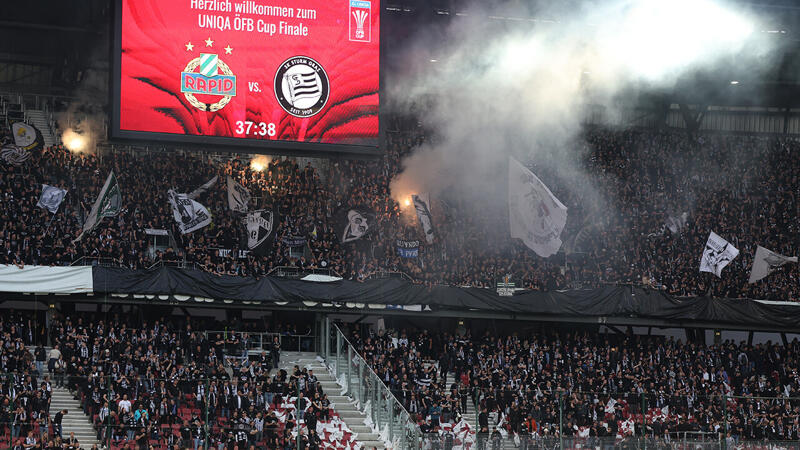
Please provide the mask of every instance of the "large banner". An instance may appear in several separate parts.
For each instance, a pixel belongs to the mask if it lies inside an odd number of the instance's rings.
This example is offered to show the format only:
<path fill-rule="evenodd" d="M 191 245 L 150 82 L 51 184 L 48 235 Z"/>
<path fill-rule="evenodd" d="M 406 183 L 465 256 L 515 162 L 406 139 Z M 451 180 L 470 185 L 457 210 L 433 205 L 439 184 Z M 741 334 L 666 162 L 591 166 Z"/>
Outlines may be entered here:
<path fill-rule="evenodd" d="M 6 265 L 0 264 L 0 292 L 30 293 L 35 292 L 43 293 L 64 294 L 89 293 L 93 291 L 93 283 L 92 268 L 85 266 L 54 267 L 46 266 L 27 266 L 19 267 L 15 265 Z"/>
<path fill-rule="evenodd" d="M 363 145 L 378 147 L 380 0 L 159 0 L 118 0 L 120 12 L 118 28 L 119 44 L 117 65 L 119 114 L 114 132 L 123 137 L 166 138 L 161 136 L 127 136 L 125 132 L 149 132 L 188 137 L 196 136 L 308 143 Z"/>
<path fill-rule="evenodd" d="M 409 240 L 397 239 L 396 242 L 398 256 L 405 258 L 417 258 L 419 254 L 420 241 L 416 240 Z"/>
<path fill-rule="evenodd" d="M 413 195 L 412 197 L 416 212 L 421 225 L 425 234 L 426 241 L 430 244 L 432 244 L 434 240 L 433 220 L 430 211 L 430 203 L 429 196 Z"/>
<path fill-rule="evenodd" d="M 509 211 L 510 233 L 511 237 L 521 239 L 526 245 L 540 256 L 547 257 L 557 253 L 562 243 L 560 236 L 566 223 L 567 209 L 551 192 L 543 182 L 532 172 L 514 159 L 509 158 Z"/>

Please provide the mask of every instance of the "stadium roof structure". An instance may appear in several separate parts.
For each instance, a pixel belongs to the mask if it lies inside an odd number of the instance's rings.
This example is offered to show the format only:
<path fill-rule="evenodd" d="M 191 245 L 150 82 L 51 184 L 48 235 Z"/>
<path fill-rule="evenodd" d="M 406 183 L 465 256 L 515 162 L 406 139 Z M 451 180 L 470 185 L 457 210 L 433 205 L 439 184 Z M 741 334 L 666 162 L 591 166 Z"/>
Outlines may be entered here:
<path fill-rule="evenodd" d="M 757 17 L 756 31 L 768 40 L 773 48 L 769 54 L 760 53 L 746 59 L 739 55 L 736 60 L 725 61 L 724 69 L 717 67 L 705 71 L 688 74 L 669 90 L 644 91 L 647 104 L 655 99 L 664 104 L 669 103 L 726 106 L 760 106 L 784 108 L 800 107 L 800 4 L 791 0 L 751 0 L 726 2 Z M 464 0 L 390 0 L 384 3 L 391 20 L 385 25 L 389 32 L 404 37 L 411 36 L 416 28 L 423 28 L 430 34 L 440 29 L 442 39 L 448 23 L 468 14 L 467 6 L 474 3 Z M 575 10 L 587 2 L 580 0 L 561 2 L 529 0 L 531 1 L 493 2 L 497 12 L 485 12 L 487 20 L 506 21 L 510 27 L 559 27 L 563 18 L 548 12 L 553 4 L 559 5 L 559 11 Z M 446 55 L 431 55 L 439 63 L 446 63 Z M 399 51 L 408 39 L 398 39 Z M 675 24 L 675 33 L 680 33 L 680 24 Z M 484 5 L 484 11 L 492 11 L 491 6 Z"/>
<path fill-rule="evenodd" d="M 79 90 L 81 96 L 92 95 L 100 101 L 106 101 L 107 93 L 91 91 L 106 89 L 109 67 L 112 3 L 106 0 L 68 0 L 57 2 L 34 0 L 26 3 L 0 2 L 0 91 L 27 92 L 32 94 L 73 95 Z M 737 60 L 725 71 L 716 70 L 689 75 L 671 90 L 651 93 L 664 103 L 688 103 L 702 105 L 770 106 L 787 108 L 800 107 L 800 6 L 794 0 L 749 0 L 729 2 L 759 16 L 758 30 L 777 43 L 774 55 L 767 59 L 761 55 L 751 60 Z M 458 19 L 472 2 L 464 0 L 383 0 L 386 16 L 383 30 L 387 46 L 384 58 L 387 71 L 409 65 L 406 47 L 413 39 L 407 39 L 419 30 L 434 34 L 438 31 L 443 34 L 449 22 Z M 488 20 L 508 21 L 511 26 L 558 26 L 560 18 L 546 13 L 552 5 L 580 5 L 580 0 L 558 1 L 517 0 L 508 2 L 495 2 L 485 5 Z M 95 86 L 86 86 L 87 72 L 104 81 Z M 421 62 L 428 63 L 428 55 L 423 55 Z"/>

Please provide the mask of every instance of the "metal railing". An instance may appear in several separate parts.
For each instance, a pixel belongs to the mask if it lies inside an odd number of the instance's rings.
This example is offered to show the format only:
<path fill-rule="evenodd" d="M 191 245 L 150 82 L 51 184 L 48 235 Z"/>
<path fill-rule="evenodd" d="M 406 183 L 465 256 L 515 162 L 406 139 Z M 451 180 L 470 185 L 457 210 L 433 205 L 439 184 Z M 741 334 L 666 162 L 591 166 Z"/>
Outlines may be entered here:
<path fill-rule="evenodd" d="M 422 432 L 412 416 L 394 396 L 368 364 L 364 361 L 339 328 L 326 318 L 323 324 L 324 329 L 322 335 L 321 354 L 333 375 L 346 390 L 346 395 L 356 401 L 357 408 L 368 416 L 368 420 L 380 435 L 381 439 L 391 444 L 393 449 L 419 449 L 422 442 Z"/>
<path fill-rule="evenodd" d="M 305 268 L 307 269 L 291 266 L 278 266 L 269 271 L 267 275 L 272 276 L 295 279 L 298 279 L 311 274 L 332 276 L 341 277 L 335 270 L 328 268 Z"/>
<path fill-rule="evenodd" d="M 708 439 L 693 438 L 675 439 L 668 437 L 661 438 L 632 436 L 622 437 L 566 437 L 540 436 L 535 434 L 479 433 L 468 437 L 446 430 L 424 434 L 421 440 L 422 450 L 435 449 L 470 448 L 476 450 L 488 450 L 577 449 L 595 449 L 610 450 L 614 449 L 693 450 L 743 450 L 747 449 L 760 450 L 777 450 L 800 449 L 800 441 L 747 441 L 731 439 L 727 442 L 718 435 Z"/>
<path fill-rule="evenodd" d="M 248 336 L 246 349 L 240 345 L 240 352 L 244 357 L 244 351 L 269 351 L 274 338 L 278 337 L 280 345 L 281 351 L 287 351 L 308 352 L 319 351 L 317 344 L 317 336 L 311 333 L 307 334 L 293 334 L 273 332 L 256 332 L 223 330 L 209 330 L 203 332 L 207 340 L 211 341 L 215 340 L 217 335 L 226 340 L 232 336 L 237 336 L 240 343 L 244 335 Z"/>
<path fill-rule="evenodd" d="M 397 278 L 412 282 L 415 280 L 410 276 L 404 272 L 396 271 L 388 271 L 378 270 L 369 274 L 366 278 L 367 280 L 372 279 L 382 279 Z"/>
<path fill-rule="evenodd" d="M 69 266 L 94 266 L 117 267 L 122 267 L 123 265 L 118 262 L 115 258 L 107 257 L 98 257 L 84 256 L 73 262 Z"/>
<path fill-rule="evenodd" d="M 159 259 L 147 268 L 148 270 L 156 268 L 167 267 L 173 267 L 181 269 L 186 269 L 206 271 L 206 267 L 198 263 L 192 262 L 188 262 L 185 260 L 167 260 Z"/>

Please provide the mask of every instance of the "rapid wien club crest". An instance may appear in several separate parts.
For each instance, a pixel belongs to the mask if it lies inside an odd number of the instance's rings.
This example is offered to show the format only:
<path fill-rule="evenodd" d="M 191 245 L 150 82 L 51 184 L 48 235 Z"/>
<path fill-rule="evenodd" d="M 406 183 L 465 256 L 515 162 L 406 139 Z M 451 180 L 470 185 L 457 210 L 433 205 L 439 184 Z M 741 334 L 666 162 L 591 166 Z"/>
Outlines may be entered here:
<path fill-rule="evenodd" d="M 202 53 L 190 61 L 181 73 L 181 91 L 190 104 L 202 111 L 216 112 L 225 107 L 236 94 L 236 77 L 230 68 L 216 53 Z M 215 96 L 222 96 L 219 100 L 213 103 L 205 103 L 198 100 L 196 94 Z M 214 42 L 210 37 L 205 41 L 205 47 L 212 47 Z M 190 41 L 186 45 L 186 50 L 191 52 L 194 46 Z M 233 49 L 229 45 L 224 49 L 226 54 L 231 54 Z"/>

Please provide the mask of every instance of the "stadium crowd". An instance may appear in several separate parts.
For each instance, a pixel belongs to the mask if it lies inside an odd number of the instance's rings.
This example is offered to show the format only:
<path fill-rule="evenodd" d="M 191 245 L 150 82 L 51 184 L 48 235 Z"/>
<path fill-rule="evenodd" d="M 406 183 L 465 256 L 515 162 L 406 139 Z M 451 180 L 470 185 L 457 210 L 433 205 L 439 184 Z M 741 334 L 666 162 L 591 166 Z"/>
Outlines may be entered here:
<path fill-rule="evenodd" d="M 301 165 L 294 159 L 275 157 L 262 167 L 251 166 L 249 157 L 221 157 L 203 153 L 106 150 L 99 155 L 71 152 L 59 145 L 37 153 L 23 166 L 0 166 L 0 263 L 23 265 L 64 265 L 101 259 L 131 268 L 146 268 L 160 261 L 181 263 L 219 274 L 262 276 L 281 266 L 330 269 L 348 279 L 364 280 L 377 272 L 402 272 L 418 283 L 493 288 L 505 275 L 522 288 L 540 290 L 598 286 L 610 283 L 644 283 L 680 296 L 710 295 L 792 301 L 798 300 L 798 266 L 791 263 L 757 284 L 747 284 L 747 276 L 757 244 L 788 256 L 799 254 L 797 225 L 800 144 L 796 140 L 744 136 L 708 135 L 694 141 L 681 132 L 590 130 L 574 150 L 589 176 L 565 180 L 545 166 L 530 165 L 570 210 L 562 240 L 569 251 L 544 260 L 507 235 L 507 222 L 486 224 L 463 199 L 445 193 L 431 201 L 436 230 L 434 244 L 426 244 L 412 208 L 398 203 L 390 196 L 389 181 L 402 170 L 402 159 L 427 139 L 421 130 L 387 133 L 386 155 L 377 160 L 331 160 Z M 276 205 L 280 218 L 273 250 L 263 257 L 231 251 L 246 248 L 246 235 L 241 215 L 228 209 L 224 179 L 230 175 L 252 193 L 251 209 Z M 213 224 L 185 236 L 178 232 L 167 197 L 168 188 L 188 193 L 217 175 L 220 181 L 197 200 L 212 212 Z M 92 233 L 73 243 L 110 170 L 115 171 L 122 193 L 122 213 L 104 220 Z M 724 271 L 721 280 L 698 270 L 700 257 L 710 230 L 727 239 L 742 252 Z M 366 207 L 376 215 L 368 234 L 359 241 L 341 244 L 342 227 L 336 220 L 337 211 L 352 206 Z M 56 215 L 36 205 L 44 183 L 70 190 Z M 147 229 L 171 230 L 175 246 L 150 255 Z M 418 258 L 400 258 L 396 246 L 397 239 L 416 239 L 422 243 Z M 674 234 L 665 225 L 666 219 L 687 213 Z"/>
<path fill-rule="evenodd" d="M 75 437 L 62 432 L 61 422 L 66 412 L 49 410 L 52 388 L 67 388 L 73 393 L 97 431 L 97 440 L 104 444 L 111 441 L 111 448 L 197 448 L 207 441 L 209 448 L 258 448 L 297 449 L 297 423 L 304 448 L 317 449 L 332 437 L 317 435 L 317 423 L 337 424 L 338 419 L 313 370 L 296 367 L 290 373 L 280 368 L 281 343 L 277 336 L 257 358 L 246 357 L 251 337 L 247 332 L 210 334 L 194 330 L 189 322 L 178 328 L 158 320 L 140 322 L 129 317 L 83 314 L 75 320 L 65 317 L 55 317 L 50 321 L 48 334 L 36 335 L 35 341 L 51 340 L 53 346 L 49 353 L 30 352 L 25 347 L 34 343 L 34 335 L 26 336 L 31 320 L 12 313 L 0 320 L 3 338 L 0 347 L 3 381 L 0 396 L 0 446 L 8 444 L 8 448 L 41 449 L 77 449 L 81 445 Z"/>
<path fill-rule="evenodd" d="M 520 333 L 506 335 L 435 332 L 416 331 L 352 333 L 352 343 L 407 410 L 416 416 L 423 431 L 436 437 L 470 410 L 477 412 L 477 423 L 470 424 L 484 443 L 497 436 L 532 438 L 610 439 L 618 443 L 629 437 L 645 437 L 661 443 L 682 439 L 685 432 L 693 439 L 704 438 L 716 441 L 727 423 L 730 442 L 800 440 L 800 343 L 751 345 L 726 341 L 718 345 L 690 343 L 663 337 L 580 332 Z"/>

